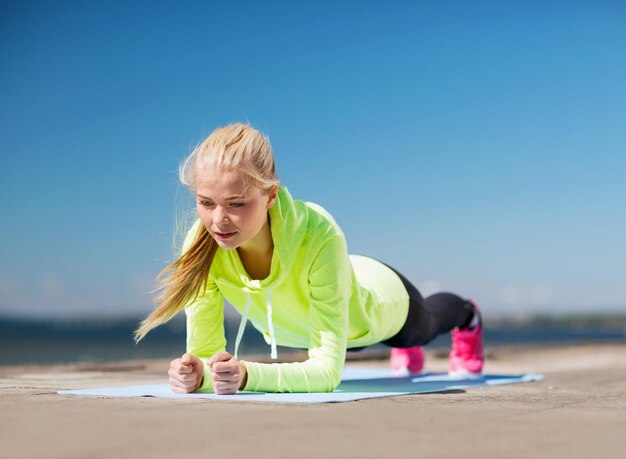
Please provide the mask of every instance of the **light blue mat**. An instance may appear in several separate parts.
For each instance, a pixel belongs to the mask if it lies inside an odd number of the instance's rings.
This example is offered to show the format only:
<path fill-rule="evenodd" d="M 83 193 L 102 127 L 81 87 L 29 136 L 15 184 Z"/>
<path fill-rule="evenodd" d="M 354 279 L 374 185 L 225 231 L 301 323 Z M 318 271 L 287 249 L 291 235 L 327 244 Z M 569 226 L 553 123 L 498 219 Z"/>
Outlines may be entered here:
<path fill-rule="evenodd" d="M 445 373 L 425 373 L 418 376 L 397 377 L 392 375 L 390 370 L 361 367 L 349 367 L 344 369 L 341 383 L 335 391 L 330 393 L 268 393 L 243 391 L 233 395 L 219 395 L 208 393 L 179 394 L 171 391 L 169 384 L 156 384 L 139 386 L 115 387 L 79 390 L 60 390 L 59 394 L 85 395 L 109 397 L 161 397 L 183 399 L 208 399 L 226 401 L 244 401 L 280 403 L 318 403 L 352 401 L 362 399 L 395 396 L 410 394 L 439 392 L 455 390 L 478 386 L 517 383 L 543 380 L 542 374 L 505 375 L 484 374 L 477 378 L 470 379 L 454 378 Z"/>

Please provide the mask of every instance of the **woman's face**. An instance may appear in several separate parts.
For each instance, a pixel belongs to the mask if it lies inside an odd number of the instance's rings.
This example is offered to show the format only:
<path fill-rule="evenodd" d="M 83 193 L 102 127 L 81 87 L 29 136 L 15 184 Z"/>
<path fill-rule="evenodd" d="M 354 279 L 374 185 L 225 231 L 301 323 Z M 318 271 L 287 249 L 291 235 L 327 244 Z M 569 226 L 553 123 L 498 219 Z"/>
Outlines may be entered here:
<path fill-rule="evenodd" d="M 245 178 L 233 171 L 215 170 L 205 168 L 197 170 L 196 185 L 196 203 L 199 216 L 206 229 L 221 247 L 225 249 L 233 249 L 241 246 L 246 247 L 263 246 L 255 238 L 267 221 L 267 210 L 273 206 L 276 196 L 264 194 L 260 188 L 247 184 Z"/>

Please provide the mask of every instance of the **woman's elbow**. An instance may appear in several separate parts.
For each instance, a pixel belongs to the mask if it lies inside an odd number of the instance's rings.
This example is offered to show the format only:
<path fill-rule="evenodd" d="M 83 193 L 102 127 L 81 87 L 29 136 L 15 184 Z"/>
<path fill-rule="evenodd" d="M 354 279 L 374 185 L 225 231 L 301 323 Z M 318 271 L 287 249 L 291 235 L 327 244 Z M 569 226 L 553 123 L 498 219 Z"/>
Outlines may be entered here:
<path fill-rule="evenodd" d="M 324 387 L 320 388 L 320 392 L 332 392 L 338 387 L 341 382 L 342 371 L 338 371 L 340 372 L 334 371 L 330 371 L 327 377 L 325 382 Z"/>

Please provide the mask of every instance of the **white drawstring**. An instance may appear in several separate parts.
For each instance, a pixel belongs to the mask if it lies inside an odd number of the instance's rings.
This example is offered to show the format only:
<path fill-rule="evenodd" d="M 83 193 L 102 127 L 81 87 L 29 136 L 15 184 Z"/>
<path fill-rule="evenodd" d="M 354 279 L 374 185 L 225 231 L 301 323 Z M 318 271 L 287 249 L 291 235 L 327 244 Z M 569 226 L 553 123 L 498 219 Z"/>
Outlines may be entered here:
<path fill-rule="evenodd" d="M 240 324 L 237 333 L 235 345 L 234 358 L 237 359 L 238 354 L 238 350 L 241 340 L 243 336 L 250 308 L 251 296 L 250 292 L 248 292 L 248 296 Z"/>
<path fill-rule="evenodd" d="M 276 340 L 274 332 L 272 317 L 272 307 L 270 298 L 271 296 L 271 290 L 268 289 L 266 299 L 267 312 L 268 320 L 268 326 L 270 337 L 271 355 L 272 360 L 277 358 L 277 349 Z"/>
<path fill-rule="evenodd" d="M 266 299 L 267 314 L 268 328 L 270 337 L 271 355 L 271 359 L 277 359 L 277 347 L 276 338 L 274 332 L 272 317 L 271 290 L 268 289 Z M 250 308 L 251 300 L 251 294 L 248 290 L 248 295 L 238 330 L 235 343 L 234 358 L 238 360 L 238 351 L 245 329 Z"/>

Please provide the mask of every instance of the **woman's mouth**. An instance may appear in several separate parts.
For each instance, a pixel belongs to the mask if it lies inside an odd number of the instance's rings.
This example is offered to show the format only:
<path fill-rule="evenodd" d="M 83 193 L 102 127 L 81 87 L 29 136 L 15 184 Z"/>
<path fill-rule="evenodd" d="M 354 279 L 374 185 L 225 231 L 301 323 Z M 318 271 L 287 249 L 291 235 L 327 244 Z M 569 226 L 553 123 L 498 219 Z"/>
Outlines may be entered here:
<path fill-rule="evenodd" d="M 215 232 L 216 235 L 221 239 L 228 239 L 235 235 L 236 233 L 237 232 L 227 233 L 223 233 Z"/>

